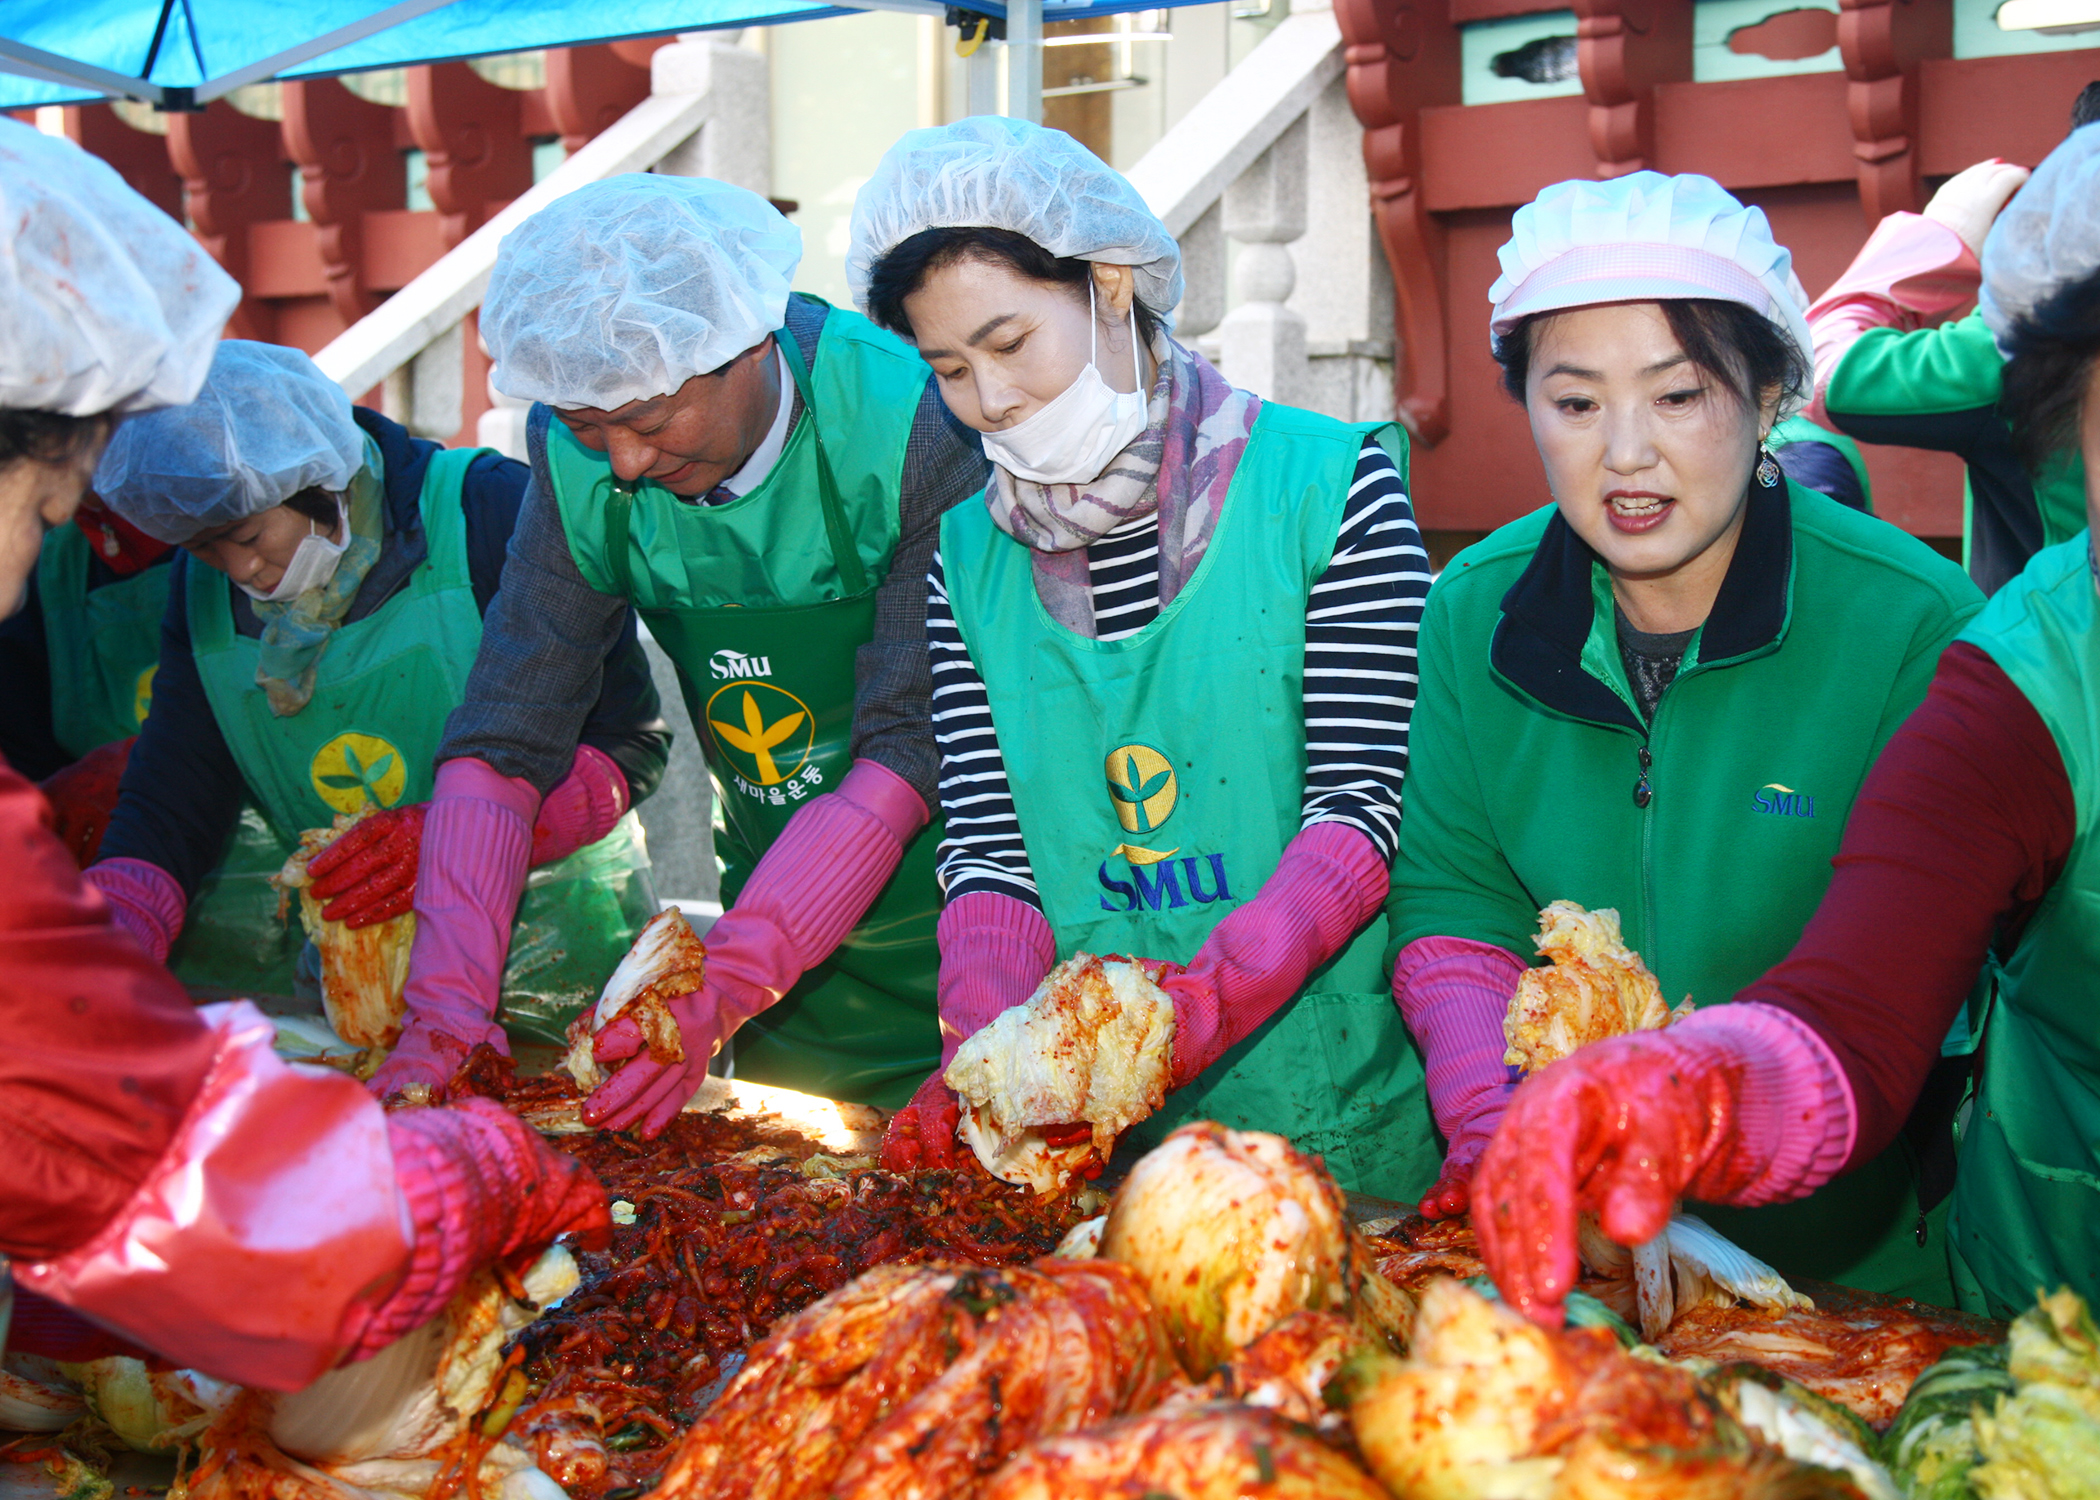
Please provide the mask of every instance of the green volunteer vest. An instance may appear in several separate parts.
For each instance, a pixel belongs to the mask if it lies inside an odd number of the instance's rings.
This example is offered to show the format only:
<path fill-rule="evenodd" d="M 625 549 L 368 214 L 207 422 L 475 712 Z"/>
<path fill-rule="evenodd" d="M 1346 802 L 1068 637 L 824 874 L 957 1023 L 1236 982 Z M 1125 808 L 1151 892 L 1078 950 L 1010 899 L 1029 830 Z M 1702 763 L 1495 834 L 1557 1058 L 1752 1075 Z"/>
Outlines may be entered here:
<path fill-rule="evenodd" d="M 149 708 L 172 565 L 157 565 L 89 592 L 90 543 L 77 527 L 65 526 L 47 535 L 38 562 L 38 597 L 44 620 L 51 672 L 54 731 L 62 748 L 75 757 L 138 733 Z M 252 809 L 247 808 L 223 859 L 201 885 L 187 912 L 183 933 L 169 955 L 169 967 L 189 985 L 218 988 L 244 987 L 289 993 L 298 946 L 274 918 L 276 898 L 265 882 L 282 864 L 282 852 Z"/>
<path fill-rule="evenodd" d="M 38 555 L 37 582 L 51 672 L 53 725 L 59 746 L 76 759 L 101 745 L 136 735 L 146 715 L 159 654 L 161 621 L 168 595 L 170 568 L 162 563 L 89 592 L 87 585 L 91 543 L 77 526 L 66 525 L 49 532 Z"/>
<path fill-rule="evenodd" d="M 2067 1284 L 2090 1301 L 2100 1300 L 2100 1010 L 2093 1001 L 2100 960 L 2100 641 L 2084 535 L 2038 552 L 2022 574 L 2004 587 L 1960 637 L 1986 651 L 2034 706 L 2057 743 L 2075 799 L 2078 833 L 2064 868 L 1999 971 L 1996 999 L 1983 1033 L 1983 1079 L 1962 1144 L 1952 1212 L 1956 1284 L 1964 1307 L 2006 1319 L 2031 1306 L 2037 1293 Z"/>
<path fill-rule="evenodd" d="M 328 826 L 339 813 L 425 801 L 431 796 L 436 753 L 449 712 L 461 702 L 480 641 L 481 621 L 473 594 L 460 496 L 466 471 L 483 450 L 442 450 L 431 457 L 419 497 L 429 553 L 404 588 L 369 616 L 338 628 L 320 659 L 313 698 L 302 712 L 284 719 L 274 715 L 254 680 L 261 644 L 234 631 L 230 584 L 216 570 L 190 569 L 186 598 L 194 655 L 217 722 L 277 845 L 280 864 L 305 829 Z M 499 1017 L 514 1034 L 559 1045 L 566 1022 L 592 1000 L 656 906 L 638 823 L 630 812 L 604 839 L 530 875 L 513 926 Z"/>
<path fill-rule="evenodd" d="M 906 446 L 926 378 L 925 364 L 903 344 L 852 312 L 830 312 L 811 369 L 787 329 L 775 335 L 805 407 L 773 469 L 757 489 L 718 506 L 699 505 L 646 480 L 627 487 L 558 420 L 547 431 L 546 467 L 575 561 L 592 588 L 629 599 L 672 660 L 713 781 L 723 900 L 732 903 L 759 858 L 803 805 L 840 781 L 851 766 L 856 651 L 874 637 L 876 591 L 887 576 L 899 535 L 899 499 Z M 936 821 L 909 844 L 897 873 L 833 955 L 737 1033 L 732 1046 L 737 1076 L 886 1107 L 898 1107 L 938 1064 Z"/>
<path fill-rule="evenodd" d="M 1190 581 L 1150 626 L 1121 641 L 1088 640 L 1055 621 L 1039 602 L 1027 548 L 996 529 L 985 505 L 958 506 L 943 518 L 942 559 L 956 621 L 985 684 L 1031 867 L 1062 959 L 1079 950 L 1188 962 L 1224 915 L 1256 895 L 1301 825 L 1306 759 L 1302 692 L 1305 600 L 1332 553 L 1362 440 L 1372 431 L 1405 463 L 1404 441 L 1395 428 L 1351 427 L 1316 414 L 1264 403 L 1210 545 Z M 1268 1022 L 1134 1131 L 1125 1151 L 1140 1149 L 1192 1118 L 1278 1133 L 1322 1156 L 1344 1187 L 1411 1203 L 1433 1182 L 1443 1154 L 1424 1091 L 1422 1063 L 1389 995 L 1382 960 L 1388 925 L 1382 913 Z"/>

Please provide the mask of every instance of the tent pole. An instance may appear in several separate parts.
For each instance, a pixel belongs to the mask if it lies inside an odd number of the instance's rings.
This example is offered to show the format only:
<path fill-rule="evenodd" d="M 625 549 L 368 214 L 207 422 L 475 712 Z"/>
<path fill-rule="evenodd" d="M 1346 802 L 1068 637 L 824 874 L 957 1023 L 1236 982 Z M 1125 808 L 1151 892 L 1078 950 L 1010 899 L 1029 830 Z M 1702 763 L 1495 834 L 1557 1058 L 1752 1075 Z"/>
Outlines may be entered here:
<path fill-rule="evenodd" d="M 1006 114 L 1035 123 L 1042 121 L 1043 12 L 1041 0 L 1008 0 L 1006 21 L 1007 95 Z"/>
<path fill-rule="evenodd" d="M 327 33 L 311 38 L 296 46 L 200 84 L 195 91 L 196 104 L 202 105 L 247 85 L 267 80 L 289 69 L 440 8 L 451 0 L 399 0 L 394 4 Z"/>
<path fill-rule="evenodd" d="M 81 88 L 104 95 L 125 96 L 155 103 L 162 100 L 162 86 L 142 79 L 117 73 L 0 36 L 0 71 Z"/>
<path fill-rule="evenodd" d="M 999 66 L 1004 44 L 988 42 L 980 47 L 965 60 L 966 112 L 970 116 L 999 114 Z"/>

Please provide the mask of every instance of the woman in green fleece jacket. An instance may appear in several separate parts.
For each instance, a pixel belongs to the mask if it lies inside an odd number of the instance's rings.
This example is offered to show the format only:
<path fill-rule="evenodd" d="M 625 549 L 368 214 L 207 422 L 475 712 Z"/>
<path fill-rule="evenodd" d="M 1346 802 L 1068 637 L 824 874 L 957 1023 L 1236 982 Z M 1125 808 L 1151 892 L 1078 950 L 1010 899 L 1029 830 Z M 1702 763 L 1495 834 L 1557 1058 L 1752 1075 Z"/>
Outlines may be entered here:
<path fill-rule="evenodd" d="M 1455 557 L 1432 591 L 1424 617 L 1409 780 L 1391 900 L 1394 996 L 1421 1046 L 1448 1158 L 1424 1212 L 1460 1212 L 1468 1179 L 1514 1087 L 1500 1024 L 1548 902 L 1614 909 L 1671 1002 L 1721 1003 L 1790 949 L 1825 888 L 1848 810 L 1879 748 L 1922 697 L 1940 651 L 1982 603 L 1961 569 L 1910 537 L 1787 481 L 1762 446 L 1773 425 L 1801 400 L 1810 370 L 1804 294 L 1762 217 L 1704 177 L 1648 174 L 1554 186 L 1517 214 L 1492 296 L 1494 348 L 1510 393 L 1525 404 L 1553 502 Z M 1783 1272 L 1949 1302 L 1945 1248 L 1919 1203 L 1917 1153 L 1904 1143 L 1807 1200 L 1769 1209 L 1699 1212 Z"/>

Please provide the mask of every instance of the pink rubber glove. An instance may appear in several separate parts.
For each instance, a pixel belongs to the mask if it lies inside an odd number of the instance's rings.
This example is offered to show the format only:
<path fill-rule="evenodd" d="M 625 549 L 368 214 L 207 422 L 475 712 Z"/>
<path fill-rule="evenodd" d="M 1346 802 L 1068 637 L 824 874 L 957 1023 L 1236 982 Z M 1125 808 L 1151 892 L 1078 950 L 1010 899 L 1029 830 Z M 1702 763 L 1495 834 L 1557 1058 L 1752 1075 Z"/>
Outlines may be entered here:
<path fill-rule="evenodd" d="M 494 1020 L 516 907 L 527 875 L 532 826 L 541 800 L 527 781 L 505 777 L 483 761 L 465 758 L 445 762 L 438 771 L 422 837 L 422 854 L 414 904 L 417 923 L 405 996 L 406 1018 L 400 1039 L 367 1086 L 382 1100 L 412 1084 L 428 1086 L 435 1101 L 474 1047 L 485 1041 L 508 1057 L 508 1041 Z"/>
<path fill-rule="evenodd" d="M 881 1165 L 893 1171 L 959 1166 L 967 1152 L 958 1148 L 959 1104 L 943 1078 L 961 1043 L 1005 1010 L 1028 999 L 1056 960 L 1054 933 L 1040 911 L 1017 898 L 994 892 L 971 892 L 949 902 L 936 929 L 941 959 L 938 994 L 942 1050 L 940 1067 L 915 1093 L 911 1101 L 890 1120 L 880 1150 Z"/>
<path fill-rule="evenodd" d="M 534 827 L 530 861 L 534 868 L 555 862 L 605 837 L 633 803 L 625 774 L 609 756 L 592 746 L 579 744 L 570 774 L 550 791 L 542 803 Z"/>
<path fill-rule="evenodd" d="M 182 930 L 187 908 L 179 882 L 170 873 L 147 861 L 134 858 L 114 858 L 96 863 L 83 873 L 84 883 L 97 889 L 109 903 L 113 924 L 130 933 L 156 962 L 165 963 L 170 948 Z"/>
<path fill-rule="evenodd" d="M 1558 1327 L 1578 1271 L 1577 1214 L 1597 1213 L 1604 1233 L 1622 1245 L 1641 1245 L 1663 1232 L 1680 1196 L 1729 1205 L 1754 1206 L 1801 1197 L 1830 1179 L 1849 1158 L 1858 1127 L 1852 1087 L 1828 1045 L 1805 1021 L 1773 1006 L 1742 1002 L 1714 1005 L 1671 1027 L 1593 1042 L 1521 1083 L 1472 1181 L 1472 1220 L 1486 1264 L 1507 1301 L 1538 1322 Z"/>
<path fill-rule="evenodd" d="M 804 972 L 830 955 L 883 888 L 901 861 L 905 844 L 929 820 L 925 801 L 899 776 L 873 761 L 858 758 L 834 792 L 822 795 L 797 812 L 757 864 L 736 903 L 709 929 L 702 989 L 668 1002 L 681 1034 L 682 1059 L 665 1064 L 629 1045 L 633 1028 L 602 1037 L 594 1053 L 600 1062 L 624 1059 L 621 1067 L 584 1102 L 583 1119 L 595 1127 L 639 1130 L 646 1138 L 658 1135 L 699 1088 L 712 1056 L 745 1020 L 776 1003 Z"/>
<path fill-rule="evenodd" d="M 1829 382 L 1843 356 L 1864 333 L 1883 326 L 1913 331 L 1930 319 L 1952 313 L 1975 298 L 1981 281 L 1980 262 L 1957 232 L 1944 223 L 1907 211 L 1884 216 L 1844 274 L 1810 305 L 1808 319 L 1814 340 L 1815 392 L 1806 413 L 1813 421 L 1828 423 L 1823 403 Z"/>
<path fill-rule="evenodd" d="M 372 1097 L 344 1074 L 285 1063 L 273 1053 L 274 1025 L 246 1001 L 203 1007 L 199 1014 L 217 1037 L 211 1069 L 160 1160 L 117 1214 L 87 1243 L 52 1261 L 15 1264 L 16 1280 L 128 1340 L 224 1380 L 279 1390 L 300 1389 L 342 1359 L 377 1304 L 399 1285 L 410 1264 L 410 1218 L 396 1180 L 385 1115 Z"/>
<path fill-rule="evenodd" d="M 1339 822 L 1318 822 L 1296 834 L 1256 896 L 1226 916 L 1213 930 L 1184 972 L 1169 975 L 1162 985 L 1173 998 L 1175 1013 L 1171 1088 L 1185 1087 L 1234 1045 L 1252 1033 L 1301 989 L 1312 971 L 1342 949 L 1380 907 L 1389 891 L 1389 867 L 1363 832 Z"/>
<path fill-rule="evenodd" d="M 1399 954 L 1391 980 L 1396 1004 L 1424 1054 L 1427 1091 L 1438 1127 L 1449 1144 L 1439 1179 L 1419 1203 L 1419 1212 L 1431 1219 L 1461 1215 L 1467 1208 L 1467 1186 L 1479 1159 L 1500 1122 L 1520 1073 L 1503 1062 L 1507 1047 L 1503 1024 L 1510 1000 L 1527 965 L 1515 955 L 1496 945 L 1452 937 L 1429 937 L 1411 942 Z"/>
<path fill-rule="evenodd" d="M 470 1098 L 452 1107 L 395 1111 L 386 1120 L 399 1183 L 414 1229 L 407 1275 L 357 1332 L 349 1358 L 364 1358 L 438 1315 L 474 1269 L 529 1248 L 543 1247 L 565 1232 L 575 1234 L 582 1248 L 602 1248 L 610 1241 L 609 1197 L 587 1165 L 546 1145 L 531 1128 L 490 1099 Z"/>

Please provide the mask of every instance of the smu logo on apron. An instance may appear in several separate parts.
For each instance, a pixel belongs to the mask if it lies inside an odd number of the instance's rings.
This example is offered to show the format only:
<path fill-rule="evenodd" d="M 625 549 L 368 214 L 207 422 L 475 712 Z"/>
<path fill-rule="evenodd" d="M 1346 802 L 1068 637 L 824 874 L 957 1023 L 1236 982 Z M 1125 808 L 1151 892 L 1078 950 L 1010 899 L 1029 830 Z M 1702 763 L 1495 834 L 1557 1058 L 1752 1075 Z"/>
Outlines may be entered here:
<path fill-rule="evenodd" d="M 1134 741 L 1111 750 L 1104 759 L 1106 787 L 1120 830 L 1127 836 L 1109 852 L 1109 858 L 1127 861 L 1127 871 L 1112 871 L 1107 859 L 1101 863 L 1097 878 L 1104 891 L 1100 907 L 1109 912 L 1172 909 L 1231 897 L 1222 853 L 1176 858 L 1180 845 L 1159 849 L 1148 846 L 1175 812 L 1179 799 L 1178 776 L 1168 755 L 1152 745 Z M 1127 872 L 1127 880 L 1115 876 Z"/>
<path fill-rule="evenodd" d="M 823 780 L 820 768 L 809 763 L 816 727 L 815 716 L 798 696 L 771 683 L 743 678 L 723 684 L 708 700 L 705 716 L 740 793 L 775 806 L 805 799 Z"/>
<path fill-rule="evenodd" d="M 325 804 L 340 814 L 355 814 L 367 808 L 389 808 L 400 802 L 406 788 L 407 764 L 399 749 L 381 736 L 345 731 L 326 742 L 315 754 L 310 764 L 310 778 L 315 792 Z"/>

